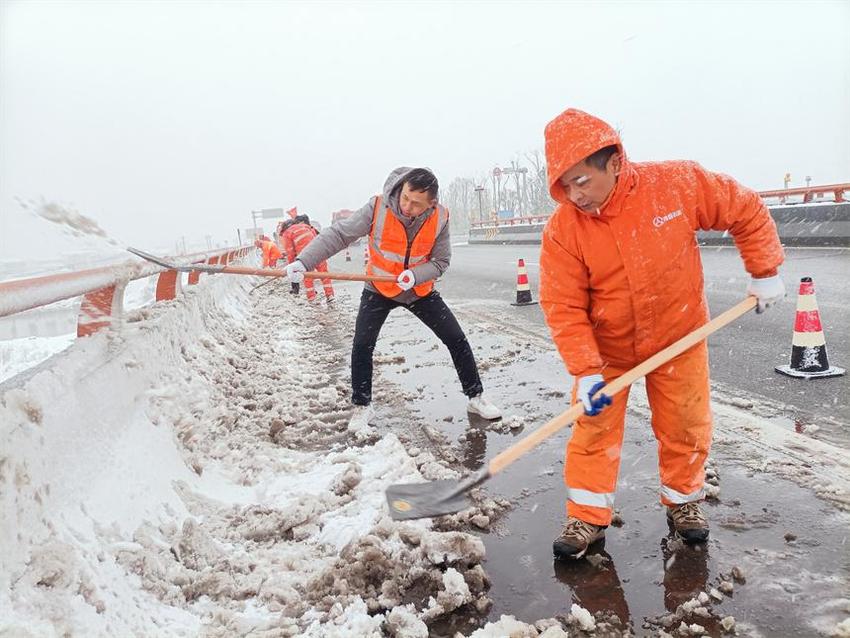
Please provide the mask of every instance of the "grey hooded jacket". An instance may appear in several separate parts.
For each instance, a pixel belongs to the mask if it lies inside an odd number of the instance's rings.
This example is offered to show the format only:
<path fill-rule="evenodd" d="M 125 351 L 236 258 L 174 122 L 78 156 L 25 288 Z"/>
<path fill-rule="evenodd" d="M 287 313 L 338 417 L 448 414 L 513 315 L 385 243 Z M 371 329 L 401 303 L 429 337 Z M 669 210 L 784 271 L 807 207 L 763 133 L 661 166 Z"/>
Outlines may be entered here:
<path fill-rule="evenodd" d="M 308 270 L 312 270 L 318 264 L 339 252 L 359 238 L 369 235 L 375 203 L 375 197 L 371 197 L 369 201 L 347 219 L 341 220 L 324 229 L 297 257 Z M 408 241 L 411 241 L 427 219 L 436 212 L 434 207 L 414 219 L 408 219 L 399 213 L 399 196 L 403 179 L 413 168 L 401 167 L 392 171 L 384 184 L 382 204 L 389 207 L 396 218 L 406 229 Z M 449 223 L 437 235 L 428 261 L 411 268 L 417 285 L 438 278 L 447 270 L 451 257 L 451 245 Z M 395 296 L 393 300 L 406 304 L 410 304 L 419 298 L 412 289 Z M 367 281 L 365 288 L 374 292 L 379 292 L 372 284 Z"/>

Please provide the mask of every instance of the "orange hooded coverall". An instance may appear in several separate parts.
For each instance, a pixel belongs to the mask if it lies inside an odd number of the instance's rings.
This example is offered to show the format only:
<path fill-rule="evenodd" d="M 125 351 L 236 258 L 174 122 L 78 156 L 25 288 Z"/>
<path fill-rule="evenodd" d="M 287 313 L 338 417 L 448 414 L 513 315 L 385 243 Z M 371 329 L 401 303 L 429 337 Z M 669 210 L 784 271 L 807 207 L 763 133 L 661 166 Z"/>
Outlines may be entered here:
<path fill-rule="evenodd" d="M 275 243 L 267 239 L 258 240 L 262 255 L 262 264 L 264 268 L 274 267 L 279 258 L 282 256 L 280 250 Z"/>
<path fill-rule="evenodd" d="M 571 108 L 546 125 L 545 136 L 549 190 L 559 205 L 543 232 L 540 265 L 540 303 L 555 343 L 570 373 L 577 378 L 598 373 L 608 382 L 708 321 L 700 253 L 695 234 L 698 229 L 729 230 L 750 274 L 757 277 L 775 275 L 784 257 L 774 222 L 758 194 L 722 174 L 711 173 L 692 161 L 628 163 L 618 135 L 606 122 Z M 674 505 L 704 499 L 704 465 L 712 437 L 707 346 L 703 341 L 646 376 L 646 388 L 658 450 L 662 504 Z M 564 477 L 567 488 L 567 514 L 598 526 L 610 524 L 621 453 L 628 388 L 612 398 L 612 404 L 594 417 L 579 417 L 567 447 Z M 585 213 L 572 204 L 559 179 L 568 170 L 598 150 L 616 144 L 623 162 L 613 191 L 597 213 Z"/>
<path fill-rule="evenodd" d="M 318 231 L 308 223 L 300 222 L 287 227 L 280 235 L 281 241 L 289 264 L 295 261 L 297 257 L 317 235 Z M 314 301 L 317 295 L 312 278 L 306 278 L 304 282 L 308 301 Z M 331 278 L 321 278 L 326 299 L 330 300 L 334 298 L 334 291 Z M 327 260 L 316 265 L 315 270 L 321 272 L 327 272 Z"/>

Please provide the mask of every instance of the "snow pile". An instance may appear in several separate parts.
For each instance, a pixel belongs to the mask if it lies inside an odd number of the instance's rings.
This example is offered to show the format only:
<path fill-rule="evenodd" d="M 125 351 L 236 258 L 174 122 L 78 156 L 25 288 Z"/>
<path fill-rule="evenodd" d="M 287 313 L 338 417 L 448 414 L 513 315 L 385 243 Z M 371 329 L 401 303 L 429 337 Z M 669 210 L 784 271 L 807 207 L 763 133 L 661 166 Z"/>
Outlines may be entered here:
<path fill-rule="evenodd" d="M 51 337 L 29 337 L 0 341 L 0 383 L 44 361 L 53 355 L 67 348 L 75 339 L 76 335 L 70 334 Z"/>
<path fill-rule="evenodd" d="M 586 609 L 577 604 L 573 603 L 571 606 L 570 615 L 578 624 L 579 627 L 584 631 L 593 631 L 596 627 L 596 623 L 591 613 Z"/>
<path fill-rule="evenodd" d="M 251 278 L 213 277 L 192 288 L 179 300 L 135 310 L 121 331 L 79 340 L 49 365 L 7 383 L 0 397 L 0 433 L 4 442 L 0 459 L 0 634 L 31 635 L 285 635 L 341 636 L 379 634 L 425 637 L 430 622 L 467 604 L 486 608 L 483 543 L 471 534 L 433 530 L 427 520 L 398 523 L 385 516 L 384 490 L 390 483 L 423 481 L 423 474 L 440 477 L 452 473 L 422 452 L 414 462 L 394 435 L 357 442 L 346 429 L 348 416 L 346 367 L 349 322 L 336 320 L 349 309 L 317 309 L 272 289 L 262 296 L 249 296 Z"/>

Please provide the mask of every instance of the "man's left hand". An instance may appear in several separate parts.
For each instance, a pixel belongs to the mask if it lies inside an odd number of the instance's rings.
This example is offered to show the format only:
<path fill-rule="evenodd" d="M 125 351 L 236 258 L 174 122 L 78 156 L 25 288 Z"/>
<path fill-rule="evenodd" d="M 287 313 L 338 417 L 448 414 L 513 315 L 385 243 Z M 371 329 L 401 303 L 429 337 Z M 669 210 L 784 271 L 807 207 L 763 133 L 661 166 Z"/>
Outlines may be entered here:
<path fill-rule="evenodd" d="M 414 287 L 415 283 L 415 277 L 413 272 L 409 269 L 405 270 L 398 276 L 397 281 L 398 286 L 404 291 L 409 290 Z"/>
<path fill-rule="evenodd" d="M 756 297 L 758 301 L 756 311 L 759 314 L 763 313 L 766 309 L 784 299 L 786 295 L 785 287 L 781 276 L 777 274 L 773 276 L 762 278 L 752 278 L 747 289 L 748 294 Z"/>

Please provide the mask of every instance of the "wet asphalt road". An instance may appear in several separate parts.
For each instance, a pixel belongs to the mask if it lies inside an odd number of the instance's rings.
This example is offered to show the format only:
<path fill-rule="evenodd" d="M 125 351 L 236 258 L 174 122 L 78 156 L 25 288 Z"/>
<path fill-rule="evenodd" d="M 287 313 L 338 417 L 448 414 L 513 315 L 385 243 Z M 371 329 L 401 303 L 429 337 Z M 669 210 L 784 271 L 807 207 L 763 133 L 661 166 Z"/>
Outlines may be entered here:
<path fill-rule="evenodd" d="M 850 249 L 786 249 L 786 261 L 781 270 L 789 295 L 780 306 L 758 316 L 753 312 L 709 338 L 712 380 L 723 390 L 769 405 L 777 420 L 791 427 L 817 423 L 822 429 L 821 435 L 850 449 L 850 376 L 804 382 L 774 372 L 775 366 L 789 363 L 799 281 L 804 276 L 813 277 L 831 364 L 850 369 Z M 492 300 L 511 300 L 515 298 L 516 258 L 525 258 L 535 301 L 539 274 L 539 246 L 454 246 L 451 268 L 440 283 L 440 291 L 447 300 L 467 300 L 471 297 Z M 737 251 L 731 247 L 709 247 L 702 250 L 707 296 L 712 315 L 718 314 L 744 298 L 748 279 Z M 545 322 L 538 306 L 515 309 L 516 326 L 528 326 L 546 332 Z"/>
<path fill-rule="evenodd" d="M 511 501 L 513 508 L 483 536 L 493 604 L 487 615 L 456 613 L 448 623 L 432 628 L 436 635 L 453 635 L 509 613 L 526 622 L 568 613 L 572 602 L 611 616 L 613 626 L 642 635 L 657 635 L 660 620 L 688 599 L 719 585 L 736 566 L 745 574 L 746 583 L 734 582 L 734 593 L 706 606 L 709 615 L 685 619 L 703 625 L 709 635 L 723 635 L 720 620 L 730 615 L 736 618 L 738 635 L 824 635 L 847 616 L 846 592 L 850 589 L 850 553 L 847 549 L 849 515 L 816 495 L 804 483 L 772 470 L 790 463 L 782 446 L 750 447 L 748 439 L 762 437 L 740 429 L 734 415 L 717 418 L 711 460 L 720 478 L 720 498 L 705 504 L 712 526 L 711 540 L 703 548 L 679 547 L 672 541 L 657 494 L 656 450 L 644 405 L 634 399 L 628 414 L 616 506 L 626 524 L 608 529 L 605 545 L 595 547 L 595 562 L 563 563 L 552 559 L 551 542 L 564 520 L 563 453 L 569 430 L 557 434 L 485 484 L 488 494 Z M 523 435 L 565 409 L 571 381 L 551 343 L 538 306 L 513 308 L 517 256 L 526 258 L 536 298 L 537 246 L 456 247 L 450 273 L 438 286 L 465 328 L 476 353 L 488 394 L 523 426 L 511 431 L 468 416 L 448 354 L 407 312 L 393 312 L 378 343 L 378 354 L 403 356 L 404 360 L 377 366 L 376 387 L 396 388 L 406 397 L 416 421 L 445 432 L 460 465 L 474 471 Z M 790 251 L 785 271 L 790 297 L 778 312 L 747 316 L 710 340 L 714 400 L 743 399 L 753 403 L 767 428 L 797 429 L 799 452 L 805 458 L 810 435 L 847 450 L 850 437 L 847 378 L 810 381 L 788 379 L 773 372 L 773 366 L 788 361 L 796 298 L 796 281 L 801 275 L 814 277 L 832 363 L 850 362 L 847 300 L 850 251 Z M 708 295 L 713 314 L 737 302 L 743 295 L 747 279 L 734 250 L 713 248 L 703 252 Z M 835 472 L 814 458 L 798 472 Z M 805 425 L 815 423 L 821 428 L 815 435 L 805 433 Z M 383 412 L 383 417 L 397 425 L 399 415 Z"/>

